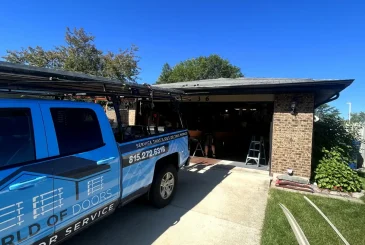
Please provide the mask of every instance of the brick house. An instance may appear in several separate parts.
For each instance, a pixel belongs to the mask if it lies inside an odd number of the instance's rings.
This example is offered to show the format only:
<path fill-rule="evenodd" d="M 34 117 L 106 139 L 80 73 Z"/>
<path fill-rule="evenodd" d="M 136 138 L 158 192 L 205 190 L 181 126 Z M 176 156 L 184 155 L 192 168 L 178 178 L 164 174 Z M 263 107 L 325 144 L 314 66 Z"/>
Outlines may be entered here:
<path fill-rule="evenodd" d="M 223 78 L 216 79 L 158 85 L 159 87 L 183 90 L 186 94 L 182 104 L 182 113 L 190 120 L 187 125 L 189 129 L 199 128 L 196 123 L 203 114 L 215 114 L 214 118 L 224 118 L 219 125 L 228 124 L 225 129 L 219 131 L 233 131 L 232 136 L 238 138 L 230 147 L 226 147 L 226 152 L 236 147 L 239 161 L 244 161 L 250 138 L 255 134 L 259 136 L 264 135 L 267 143 L 267 163 L 269 167 L 270 174 L 285 173 L 289 167 L 293 170 L 295 175 L 309 178 L 311 174 L 311 164 L 314 116 L 314 109 L 323 104 L 337 99 L 340 92 L 350 85 L 355 80 L 351 79 L 326 79 L 320 80 L 306 79 L 241 78 L 236 79 Z M 234 125 L 244 125 L 241 129 Z M 228 153 L 227 159 L 233 158 Z M 204 132 L 204 123 L 201 128 Z M 256 120 L 251 119 L 256 116 Z"/>

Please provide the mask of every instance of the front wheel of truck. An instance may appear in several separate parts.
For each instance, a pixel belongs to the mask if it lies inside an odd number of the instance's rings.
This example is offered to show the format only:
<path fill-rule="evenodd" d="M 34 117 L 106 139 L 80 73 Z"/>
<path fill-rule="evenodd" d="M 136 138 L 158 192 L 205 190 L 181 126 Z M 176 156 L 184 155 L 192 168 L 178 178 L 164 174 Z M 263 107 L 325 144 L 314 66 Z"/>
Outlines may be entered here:
<path fill-rule="evenodd" d="M 153 205 L 158 208 L 162 208 L 169 204 L 172 200 L 176 191 L 178 177 L 177 170 L 173 165 L 169 164 L 169 165 L 162 167 L 155 175 L 150 191 L 150 200 Z"/>

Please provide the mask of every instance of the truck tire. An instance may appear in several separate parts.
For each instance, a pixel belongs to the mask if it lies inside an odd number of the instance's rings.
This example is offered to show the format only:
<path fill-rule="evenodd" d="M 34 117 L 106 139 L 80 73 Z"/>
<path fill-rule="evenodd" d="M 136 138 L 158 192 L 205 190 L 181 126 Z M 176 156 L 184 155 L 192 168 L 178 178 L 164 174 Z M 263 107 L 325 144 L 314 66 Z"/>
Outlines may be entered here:
<path fill-rule="evenodd" d="M 162 208 L 168 205 L 172 200 L 175 194 L 176 190 L 178 177 L 177 170 L 172 164 L 167 164 L 169 165 L 164 166 L 158 170 L 155 174 L 150 191 L 150 200 L 153 205 L 158 208 Z"/>

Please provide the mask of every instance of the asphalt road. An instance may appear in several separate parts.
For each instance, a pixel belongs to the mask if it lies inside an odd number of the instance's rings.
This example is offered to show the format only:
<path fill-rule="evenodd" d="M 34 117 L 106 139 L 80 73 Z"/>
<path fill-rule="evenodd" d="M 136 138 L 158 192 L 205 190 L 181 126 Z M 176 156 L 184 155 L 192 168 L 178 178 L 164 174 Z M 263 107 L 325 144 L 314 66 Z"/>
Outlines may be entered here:
<path fill-rule="evenodd" d="M 239 168 L 214 166 L 196 165 L 187 170 L 179 171 L 179 182 L 177 192 L 172 204 L 162 209 L 155 209 L 143 200 L 138 200 L 120 209 L 115 213 L 85 230 L 64 243 L 64 245 L 87 245 L 106 244 L 110 245 L 135 244 L 141 245 L 154 244 L 200 244 L 248 244 L 252 245 L 260 244 L 260 233 L 263 222 L 269 184 L 269 179 L 268 175 L 246 172 Z"/>

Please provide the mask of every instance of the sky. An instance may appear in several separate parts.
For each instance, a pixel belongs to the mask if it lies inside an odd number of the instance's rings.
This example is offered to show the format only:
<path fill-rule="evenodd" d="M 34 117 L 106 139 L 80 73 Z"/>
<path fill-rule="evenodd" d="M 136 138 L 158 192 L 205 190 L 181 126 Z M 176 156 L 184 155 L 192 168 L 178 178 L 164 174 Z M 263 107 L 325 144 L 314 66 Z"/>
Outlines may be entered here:
<path fill-rule="evenodd" d="M 6 50 L 18 50 L 23 47 L 40 45 L 46 49 L 63 44 L 66 27 L 75 28 L 83 27 L 86 31 L 94 35 L 97 47 L 105 51 L 115 51 L 127 48 L 133 43 L 139 47 L 141 73 L 139 83 L 154 83 L 160 74 L 163 64 L 167 62 L 172 66 L 183 60 L 204 55 L 218 54 L 240 68 L 246 77 L 309 78 L 352 78 L 356 81 L 340 94 L 340 98 L 331 104 L 340 109 L 344 116 L 349 112 L 347 102 L 352 102 L 352 112 L 365 111 L 365 1 L 361 0 L 295 0 L 202 0 L 164 1 L 87 0 L 64 0 L 60 1 L 38 0 L 3 0 L 0 7 L 0 56 L 6 55 Z"/>

